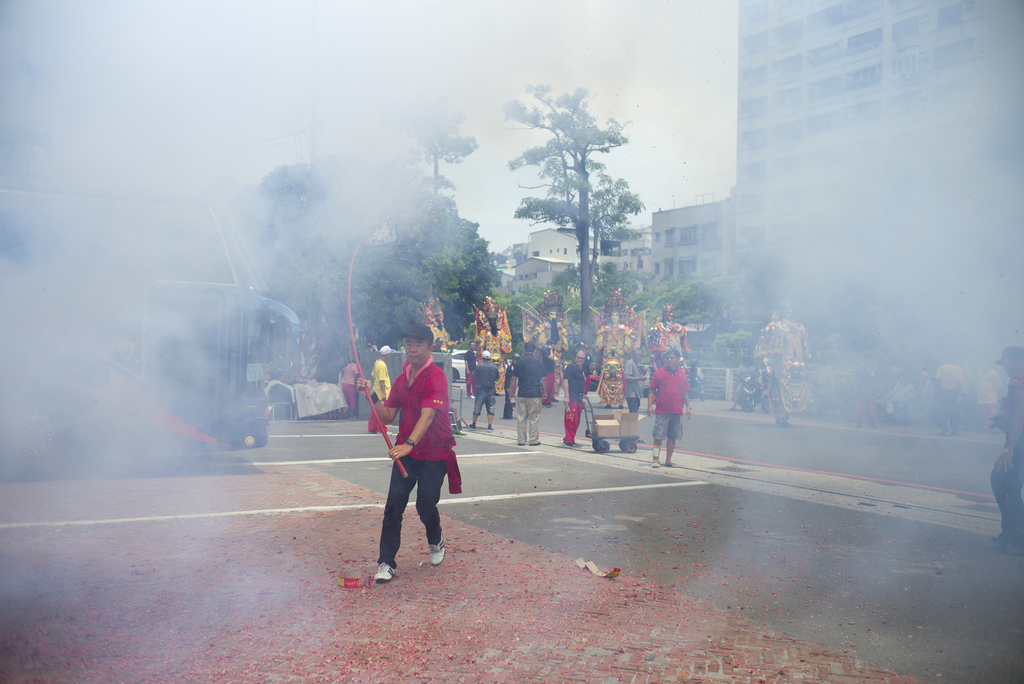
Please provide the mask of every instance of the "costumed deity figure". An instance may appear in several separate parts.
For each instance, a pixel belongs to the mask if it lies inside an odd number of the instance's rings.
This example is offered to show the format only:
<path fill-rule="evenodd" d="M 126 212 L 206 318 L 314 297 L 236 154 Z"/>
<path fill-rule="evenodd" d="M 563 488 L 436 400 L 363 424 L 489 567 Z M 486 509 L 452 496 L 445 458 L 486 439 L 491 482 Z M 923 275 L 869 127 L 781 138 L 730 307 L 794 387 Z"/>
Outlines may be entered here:
<path fill-rule="evenodd" d="M 490 352 L 490 362 L 498 366 L 499 372 L 499 377 L 495 385 L 496 394 L 504 391 L 505 381 L 505 358 L 512 350 L 512 338 L 508 324 L 505 309 L 501 308 L 493 297 L 487 295 L 482 309 L 474 307 L 476 311 L 476 337 L 478 361 L 482 360 L 482 354 L 485 350 Z"/>
<path fill-rule="evenodd" d="M 433 347 L 433 351 L 448 352 L 453 345 L 451 338 L 444 328 L 444 317 L 443 308 L 440 302 L 436 298 L 431 298 L 423 307 L 424 321 L 434 335 Z"/>
<path fill-rule="evenodd" d="M 528 306 L 521 306 L 523 314 L 523 334 L 524 342 L 532 342 L 539 347 L 548 348 L 554 362 L 555 372 L 549 375 L 544 397 L 548 403 L 557 395 L 562 383 L 562 359 L 568 348 L 568 338 L 565 325 L 567 313 L 563 311 L 563 297 L 560 292 L 548 290 L 544 295 L 544 300 L 538 312 Z"/>
<path fill-rule="evenodd" d="M 595 330 L 599 331 L 595 346 L 598 356 L 597 362 L 600 369 L 600 379 L 597 391 L 599 396 L 606 406 L 622 406 L 624 402 L 624 359 L 636 348 L 640 347 L 640 332 L 643 327 L 644 313 L 636 313 L 626 307 L 625 299 L 620 290 L 612 290 L 608 295 L 602 313 L 593 308 Z M 639 329 L 632 326 L 639 325 Z"/>
<path fill-rule="evenodd" d="M 755 357 L 762 358 L 769 376 L 769 394 L 773 415 L 778 426 L 788 426 L 789 416 L 806 412 L 810 396 L 806 375 L 805 360 L 811 357 L 807 347 L 805 327 L 792 320 L 792 305 L 785 301 L 780 310 L 773 315 L 772 320 L 762 331 L 755 352 Z"/>
<path fill-rule="evenodd" d="M 690 350 L 685 327 L 673 320 L 674 308 L 671 304 L 666 304 L 663 309 L 655 324 L 648 333 L 648 351 L 655 369 L 659 368 L 665 364 L 662 358 L 665 351 L 669 349 L 675 349 L 683 358 Z"/>

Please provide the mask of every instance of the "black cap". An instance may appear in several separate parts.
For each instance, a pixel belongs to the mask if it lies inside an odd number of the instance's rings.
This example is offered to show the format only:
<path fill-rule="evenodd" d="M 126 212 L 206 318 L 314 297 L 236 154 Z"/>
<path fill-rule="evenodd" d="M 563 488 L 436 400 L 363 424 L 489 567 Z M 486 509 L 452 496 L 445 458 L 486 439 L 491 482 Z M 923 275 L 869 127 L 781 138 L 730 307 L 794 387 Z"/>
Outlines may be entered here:
<path fill-rule="evenodd" d="M 1006 360 L 1012 360 L 1020 362 L 1024 362 L 1024 348 L 1014 346 L 1004 348 L 1000 359 L 994 363 L 1002 365 Z"/>
<path fill-rule="evenodd" d="M 434 335 L 431 329 L 427 325 L 420 323 L 415 323 L 406 328 L 405 337 L 412 337 L 422 339 L 432 344 L 434 340 Z"/>

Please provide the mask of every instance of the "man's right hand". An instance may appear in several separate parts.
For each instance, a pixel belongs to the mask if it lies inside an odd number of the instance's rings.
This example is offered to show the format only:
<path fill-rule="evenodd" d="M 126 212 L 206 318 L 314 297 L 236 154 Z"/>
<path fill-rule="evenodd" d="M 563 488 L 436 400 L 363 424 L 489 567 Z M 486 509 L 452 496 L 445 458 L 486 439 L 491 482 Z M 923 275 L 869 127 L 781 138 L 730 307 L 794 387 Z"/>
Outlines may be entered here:
<path fill-rule="evenodd" d="M 646 412 L 648 416 L 652 416 L 653 414 L 653 407 L 649 404 L 648 404 Z"/>

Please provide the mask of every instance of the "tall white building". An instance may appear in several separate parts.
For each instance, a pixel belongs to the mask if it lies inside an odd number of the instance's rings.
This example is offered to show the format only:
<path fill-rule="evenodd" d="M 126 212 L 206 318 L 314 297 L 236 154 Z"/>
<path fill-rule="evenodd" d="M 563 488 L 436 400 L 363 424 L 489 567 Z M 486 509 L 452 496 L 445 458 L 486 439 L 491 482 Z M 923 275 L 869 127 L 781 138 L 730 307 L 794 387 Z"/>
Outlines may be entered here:
<path fill-rule="evenodd" d="M 1011 0 L 740 0 L 740 33 L 736 210 L 736 255 L 741 264 L 758 254 L 790 245 L 825 240 L 856 227 L 856 215 L 869 204 L 898 199 L 902 185 L 912 185 L 920 175 L 962 165 L 965 171 L 980 161 L 1024 153 L 1024 107 L 1020 106 L 1024 77 L 1020 56 L 1022 1 Z"/>

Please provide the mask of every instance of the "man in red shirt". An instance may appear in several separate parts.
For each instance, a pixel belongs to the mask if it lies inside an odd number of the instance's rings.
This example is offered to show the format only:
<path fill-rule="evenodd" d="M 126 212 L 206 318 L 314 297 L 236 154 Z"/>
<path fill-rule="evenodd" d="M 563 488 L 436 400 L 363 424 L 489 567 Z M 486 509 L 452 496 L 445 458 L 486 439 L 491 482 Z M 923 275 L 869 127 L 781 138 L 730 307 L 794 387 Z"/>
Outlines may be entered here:
<path fill-rule="evenodd" d="M 450 494 L 461 493 L 461 480 L 458 465 L 452 448 L 455 444 L 449 417 L 448 386 L 444 371 L 433 363 L 431 352 L 433 333 L 427 325 L 413 324 L 405 335 L 406 362 L 400 375 L 393 382 L 389 397 L 382 401 L 374 394 L 372 408 L 383 425 L 390 424 L 401 410 L 398 438 L 388 455 L 395 461 L 401 461 L 409 476 L 404 478 L 398 466 L 393 464 L 388 495 L 383 518 L 377 573 L 374 578 L 377 584 L 387 583 L 396 575 L 396 556 L 400 546 L 403 515 L 413 488 L 417 488 L 416 510 L 425 527 L 432 566 L 440 565 L 445 557 L 445 544 L 437 507 L 442 483 L 447 474 Z M 363 378 L 356 383 L 361 392 L 366 383 Z"/>
<path fill-rule="evenodd" d="M 1024 443 L 1021 439 L 1024 428 L 1024 347 L 1006 347 L 1001 358 L 996 363 L 1002 365 L 1010 378 L 1007 395 L 1003 400 L 1002 413 L 993 420 L 993 426 L 1004 430 L 1006 434 L 1004 449 L 996 460 L 990 477 L 993 493 L 1001 513 L 1002 523 L 1001 534 L 991 540 L 1005 550 L 1011 545 L 1024 552 L 1024 502 L 1021 497 L 1021 491 L 1024 484 Z"/>
<path fill-rule="evenodd" d="M 682 438 L 682 415 L 685 409 L 686 419 L 690 418 L 691 414 L 688 396 L 689 386 L 686 371 L 679 366 L 679 352 L 672 347 L 662 353 L 665 364 L 655 372 L 652 378 L 648 396 L 647 415 L 653 415 L 656 403 L 656 414 L 653 432 L 653 468 L 659 467 L 662 440 L 667 440 L 665 463 L 665 467 L 673 467 L 672 458 L 674 452 L 676 440 Z"/>

